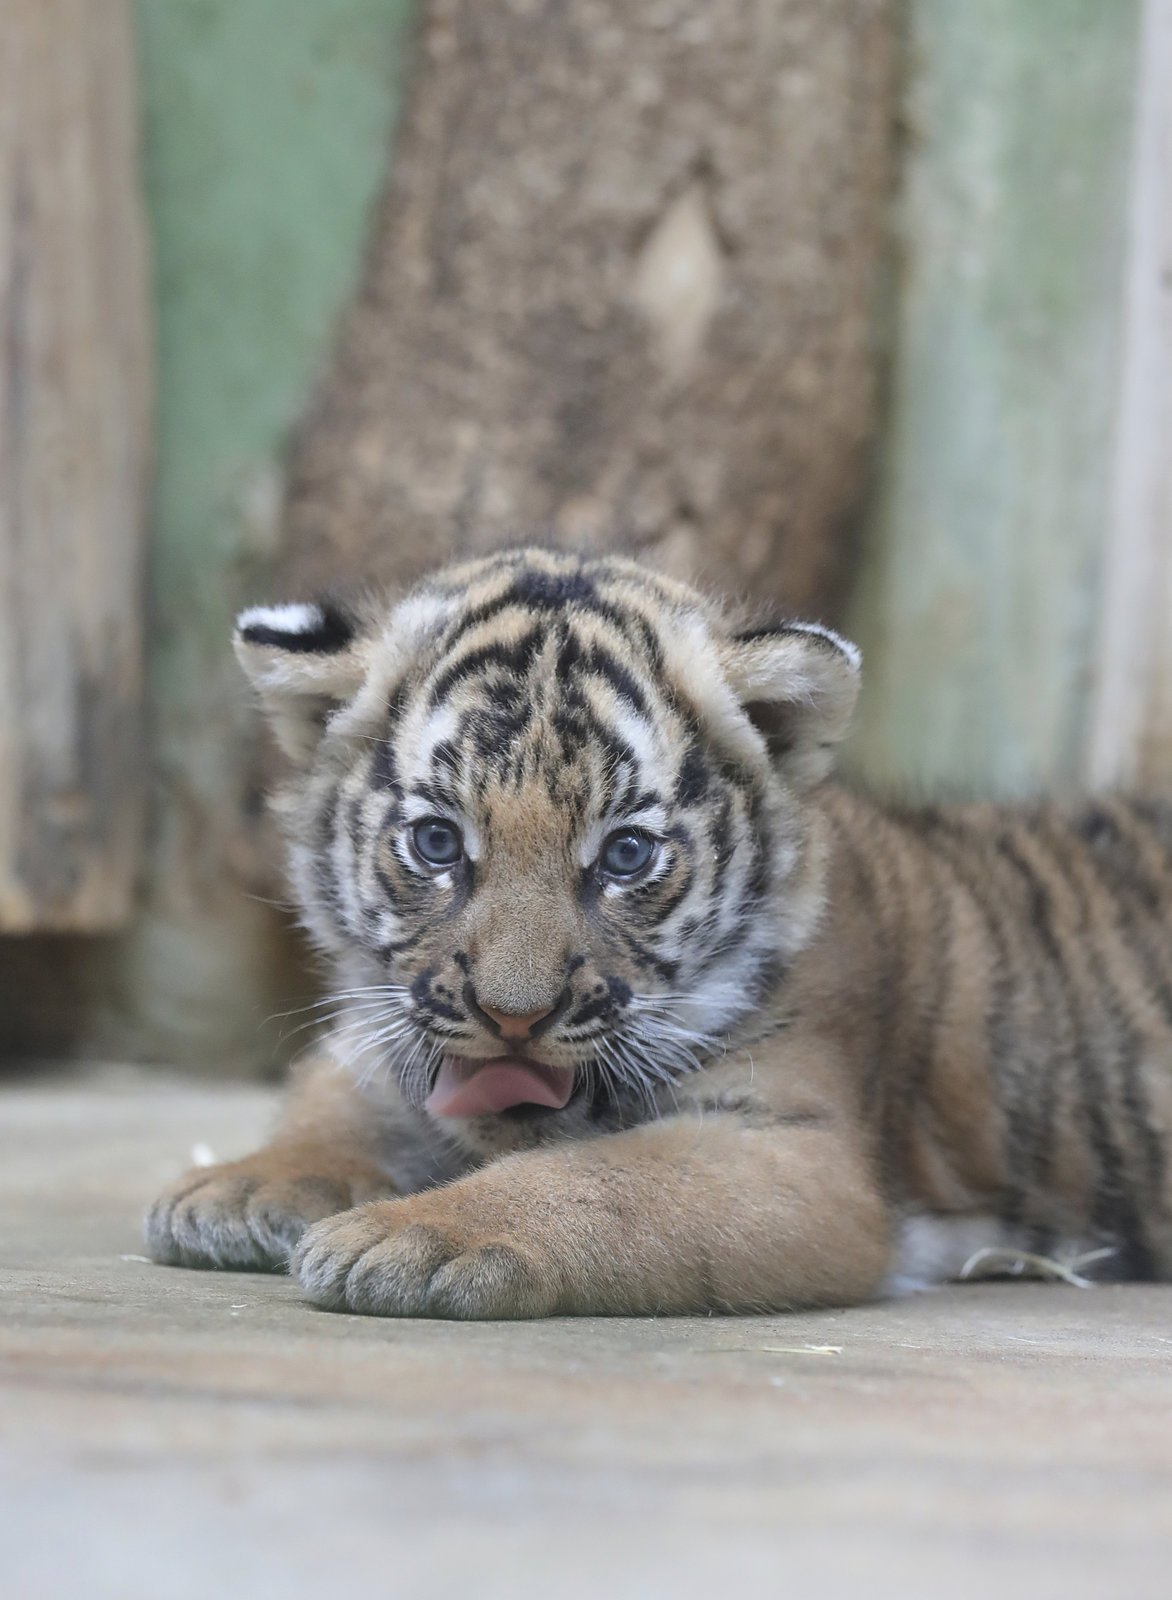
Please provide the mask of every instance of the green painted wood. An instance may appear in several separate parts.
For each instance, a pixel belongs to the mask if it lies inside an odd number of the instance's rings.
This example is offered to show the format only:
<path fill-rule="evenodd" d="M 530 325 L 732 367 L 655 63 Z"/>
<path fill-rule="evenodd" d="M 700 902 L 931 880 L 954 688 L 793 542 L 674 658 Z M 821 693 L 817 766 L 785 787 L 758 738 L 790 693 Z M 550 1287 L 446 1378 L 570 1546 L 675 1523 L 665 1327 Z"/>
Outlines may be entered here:
<path fill-rule="evenodd" d="M 853 621 L 866 655 L 866 686 L 851 758 L 866 775 L 885 783 L 1013 792 L 1077 776 L 1085 735 L 1102 543 L 1108 516 L 1111 424 L 1117 393 L 1138 6 L 1133 0 L 910 0 L 905 168 L 898 220 L 899 251 L 888 416 Z"/>
<path fill-rule="evenodd" d="M 272 1065 L 279 1022 L 265 1020 L 289 1004 L 277 912 L 248 893 L 260 818 L 257 798 L 245 791 L 255 730 L 230 646 L 231 618 L 242 600 L 269 586 L 263 574 L 275 553 L 285 442 L 360 271 L 370 209 L 384 176 L 411 5 L 402 0 L 137 0 L 144 171 L 153 254 L 158 350 L 157 468 L 151 526 L 151 605 L 148 688 L 153 800 L 139 909 L 131 932 L 111 940 L 0 941 L 0 1051 L 79 1050 L 183 1062 L 222 1072 Z"/>
<path fill-rule="evenodd" d="M 370 209 L 383 177 L 410 6 L 403 0 L 139 0 L 145 179 L 154 246 L 159 350 L 158 468 L 153 536 L 153 632 L 150 680 L 156 785 L 155 821 L 143 914 L 118 958 L 122 1029 L 159 1055 L 232 1067 L 271 1052 L 271 1040 L 259 1028 L 274 992 L 272 911 L 246 897 L 242 866 L 251 858 L 240 833 L 258 807 L 242 789 L 249 771 L 247 702 L 229 644 L 232 616 L 276 551 L 281 465 L 286 439 L 359 271 Z"/>

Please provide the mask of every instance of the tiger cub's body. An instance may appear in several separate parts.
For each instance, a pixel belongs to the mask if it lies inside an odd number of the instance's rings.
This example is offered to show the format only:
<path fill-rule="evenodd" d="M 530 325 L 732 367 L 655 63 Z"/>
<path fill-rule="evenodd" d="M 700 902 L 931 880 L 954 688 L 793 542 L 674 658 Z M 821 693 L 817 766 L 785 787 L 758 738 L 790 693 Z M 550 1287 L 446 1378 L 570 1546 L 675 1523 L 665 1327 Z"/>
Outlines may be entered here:
<path fill-rule="evenodd" d="M 1102 1271 L 1121 1276 L 1172 1276 L 1172 1179 L 1166 1162 L 1172 1117 L 1172 807 L 1117 797 L 1072 804 L 888 808 L 831 788 L 824 803 L 833 839 L 827 918 L 812 954 L 810 1005 L 836 1011 L 842 1050 L 859 1063 L 862 1101 L 886 1191 L 901 1216 L 987 1217 L 987 1237 L 965 1225 L 955 1230 L 963 1261 L 981 1246 L 1010 1245 L 1045 1257 L 1112 1247 Z M 911 1230 L 910 1239 L 933 1237 L 928 1230 Z"/>
<path fill-rule="evenodd" d="M 1077 805 L 900 810 L 835 787 L 826 775 L 858 690 L 858 652 L 830 631 L 808 623 L 739 629 L 711 601 L 627 562 L 526 550 L 446 571 L 397 605 L 346 614 L 315 606 L 260 609 L 242 617 L 237 645 L 295 770 L 278 803 L 306 925 L 335 964 L 335 1021 L 318 1057 L 301 1071 L 273 1144 L 246 1161 L 190 1174 L 152 1208 L 146 1235 L 157 1259 L 197 1265 L 280 1266 L 288 1259 L 318 1303 L 386 1314 L 471 1316 L 768 1309 L 859 1301 L 894 1279 L 949 1276 L 986 1244 L 1068 1254 L 1103 1249 L 1115 1274 L 1172 1276 L 1172 920 L 1172 807 L 1114 797 Z"/>

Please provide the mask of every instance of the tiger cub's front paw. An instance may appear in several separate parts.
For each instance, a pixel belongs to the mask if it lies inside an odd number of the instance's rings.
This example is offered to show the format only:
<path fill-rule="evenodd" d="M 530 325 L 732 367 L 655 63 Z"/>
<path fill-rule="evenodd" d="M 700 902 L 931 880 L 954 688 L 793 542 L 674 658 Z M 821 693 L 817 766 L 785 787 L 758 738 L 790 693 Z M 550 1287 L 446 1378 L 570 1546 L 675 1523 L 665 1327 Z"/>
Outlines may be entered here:
<path fill-rule="evenodd" d="M 368 1204 L 316 1224 L 303 1236 L 290 1268 L 312 1301 L 326 1308 L 378 1315 L 458 1319 L 534 1318 L 549 1315 L 556 1309 L 556 1287 L 549 1272 L 521 1239 L 469 1225 L 464 1218 L 443 1215 L 442 1191 L 409 1199 Z"/>
<path fill-rule="evenodd" d="M 144 1228 L 147 1247 L 153 1259 L 163 1264 L 261 1271 L 284 1270 L 299 1239 L 311 1224 L 353 1206 L 355 1200 L 389 1186 L 293 1168 L 288 1163 L 267 1154 L 245 1160 L 191 1171 L 159 1197 L 147 1213 Z"/>

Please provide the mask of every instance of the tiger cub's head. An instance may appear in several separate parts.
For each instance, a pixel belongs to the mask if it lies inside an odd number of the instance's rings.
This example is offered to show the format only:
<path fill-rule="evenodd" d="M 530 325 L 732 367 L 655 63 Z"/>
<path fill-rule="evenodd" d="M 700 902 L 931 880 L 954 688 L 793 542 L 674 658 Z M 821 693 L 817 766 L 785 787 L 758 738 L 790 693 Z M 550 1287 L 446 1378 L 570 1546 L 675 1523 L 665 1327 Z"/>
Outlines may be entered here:
<path fill-rule="evenodd" d="M 808 827 L 806 792 L 826 774 L 857 697 L 859 652 L 828 629 L 798 622 L 738 631 L 711 600 L 628 561 L 523 549 L 444 570 L 394 605 L 256 607 L 239 618 L 236 647 L 295 770 L 275 802 L 290 844 L 292 879 L 309 932 L 337 961 L 338 1046 L 365 1079 L 395 1074 L 408 1098 L 471 1146 L 494 1150 L 639 1118 L 670 1102 L 673 1083 L 725 1048 L 759 1008 L 811 932 L 821 904 L 821 872 Z"/>

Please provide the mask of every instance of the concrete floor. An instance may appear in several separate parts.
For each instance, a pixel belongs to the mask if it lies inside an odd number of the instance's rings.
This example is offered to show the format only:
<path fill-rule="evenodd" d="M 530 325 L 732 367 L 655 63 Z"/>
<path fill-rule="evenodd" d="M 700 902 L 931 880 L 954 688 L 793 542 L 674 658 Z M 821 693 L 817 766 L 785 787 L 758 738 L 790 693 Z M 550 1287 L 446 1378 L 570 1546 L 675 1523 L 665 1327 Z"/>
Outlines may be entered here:
<path fill-rule="evenodd" d="M 480 1324 L 396 1323 L 312 1311 L 286 1279 L 162 1269 L 142 1260 L 136 1220 L 145 1203 L 202 1141 L 221 1158 L 246 1151 L 272 1116 L 273 1098 L 261 1090 L 186 1087 L 125 1073 L 0 1088 L 0 1584 L 12 1600 L 175 1600 L 373 1592 L 407 1600 L 518 1597 L 864 1596 L 1163 1599 L 1172 1592 L 1172 1288 L 973 1285 L 862 1310 L 778 1318 Z"/>

